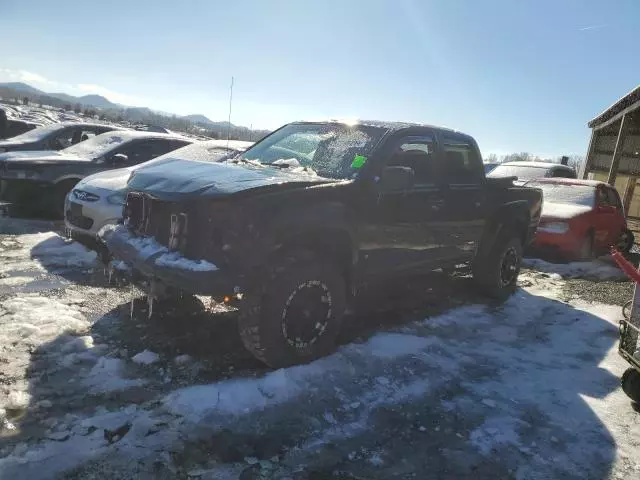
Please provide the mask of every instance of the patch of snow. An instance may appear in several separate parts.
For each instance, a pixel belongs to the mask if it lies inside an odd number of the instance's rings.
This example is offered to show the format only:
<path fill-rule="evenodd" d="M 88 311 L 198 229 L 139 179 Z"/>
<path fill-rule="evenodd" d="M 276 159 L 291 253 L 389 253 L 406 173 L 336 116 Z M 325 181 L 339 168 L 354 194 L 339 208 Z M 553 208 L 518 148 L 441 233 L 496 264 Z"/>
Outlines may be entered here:
<path fill-rule="evenodd" d="M 11 276 L 13 277 L 0 278 L 0 286 L 14 286 L 23 285 L 31 282 L 35 279 L 33 277 L 23 276 Z"/>
<path fill-rule="evenodd" d="M 397 333 L 388 333 L 384 335 L 377 335 L 371 338 L 365 347 L 367 353 L 380 358 L 393 358 L 399 355 L 417 354 L 427 348 L 434 340 L 429 338 L 415 336 Z"/>
<path fill-rule="evenodd" d="M 615 264 L 609 263 L 599 259 L 591 261 L 574 262 L 566 263 L 552 263 L 541 259 L 533 258 L 525 258 L 523 261 L 523 266 L 545 273 L 553 275 L 554 279 L 563 278 L 585 278 L 604 281 L 607 280 L 627 280 L 626 276 Z"/>
<path fill-rule="evenodd" d="M 72 353 L 82 352 L 92 348 L 94 345 L 92 336 L 81 336 L 73 338 L 63 345 L 60 350 L 63 353 Z"/>
<path fill-rule="evenodd" d="M 89 388 L 91 393 L 104 393 L 125 390 L 130 388 L 144 385 L 146 382 L 141 379 L 128 379 L 123 377 L 125 369 L 125 365 L 123 361 L 116 358 L 100 357 L 89 373 L 83 379 L 83 383 Z"/>
<path fill-rule="evenodd" d="M 13 390 L 15 391 L 10 391 L 6 398 L 4 405 L 4 409 L 11 409 L 15 410 L 22 409 L 26 409 L 30 403 L 31 397 L 27 392 L 23 391 L 17 391 Z"/>
<path fill-rule="evenodd" d="M 31 256 L 45 266 L 50 267 L 54 266 L 61 267 L 89 267 L 94 265 L 97 257 L 96 253 L 89 250 L 80 244 L 71 240 L 65 239 L 52 231 L 44 233 L 23 235 L 18 238 L 20 243 L 26 247 L 31 247 Z"/>
<path fill-rule="evenodd" d="M 163 253 L 155 260 L 155 264 L 158 266 L 181 269 L 181 270 L 202 271 L 214 271 L 219 270 L 217 266 L 205 260 L 190 260 L 182 256 L 176 252 L 172 252 L 170 253 Z"/>
<path fill-rule="evenodd" d="M 139 364 L 144 365 L 150 365 L 159 361 L 159 355 L 149 350 L 145 350 L 140 352 L 132 357 L 132 361 Z"/>
<path fill-rule="evenodd" d="M 180 365 L 188 363 L 192 361 L 193 360 L 191 356 L 186 354 L 182 354 L 182 355 L 177 356 L 173 359 L 175 363 Z"/>
<path fill-rule="evenodd" d="M 3 371 L 20 379 L 12 387 L 11 393 L 0 391 L 0 409 L 9 405 L 13 408 L 24 406 L 24 402 L 28 400 L 26 396 L 27 380 L 24 375 L 28 368 L 32 352 L 42 349 L 48 343 L 64 334 L 70 335 L 83 333 L 90 326 L 84 315 L 74 308 L 59 301 L 33 294 L 24 294 L 18 297 L 9 298 L 0 303 L 0 362 L 3 366 Z"/>
<path fill-rule="evenodd" d="M 117 261 L 113 260 L 110 262 L 110 266 L 113 270 L 117 271 L 126 272 L 130 272 L 131 268 L 123 261 L 119 260 Z"/>
<path fill-rule="evenodd" d="M 367 460 L 368 463 L 375 467 L 380 467 L 384 466 L 385 463 L 382 457 L 379 453 L 373 453 Z"/>

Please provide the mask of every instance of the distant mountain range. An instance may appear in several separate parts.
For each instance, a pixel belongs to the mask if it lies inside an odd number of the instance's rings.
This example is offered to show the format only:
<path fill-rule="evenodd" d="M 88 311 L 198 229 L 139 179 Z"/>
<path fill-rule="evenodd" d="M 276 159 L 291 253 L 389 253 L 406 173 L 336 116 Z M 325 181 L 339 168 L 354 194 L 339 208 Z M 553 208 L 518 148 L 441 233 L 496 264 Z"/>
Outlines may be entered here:
<path fill-rule="evenodd" d="M 85 107 L 91 107 L 106 110 L 126 109 L 131 114 L 138 117 L 152 113 L 159 113 L 145 107 L 133 107 L 117 104 L 112 102 L 103 96 L 95 94 L 91 94 L 82 96 L 74 96 L 63 93 L 53 93 L 45 92 L 23 82 L 9 82 L 5 83 L 0 83 L 0 89 L 8 89 L 19 93 L 23 93 L 30 96 L 39 97 L 43 98 L 43 103 L 51 103 L 55 106 L 61 106 L 60 102 L 51 102 L 46 100 L 52 98 L 71 105 L 79 104 Z M 201 114 L 193 114 L 179 117 L 204 127 L 215 128 L 227 128 L 229 122 L 214 122 L 207 117 Z M 171 114 L 162 113 L 163 115 L 172 116 Z M 231 124 L 231 128 L 237 127 Z"/>

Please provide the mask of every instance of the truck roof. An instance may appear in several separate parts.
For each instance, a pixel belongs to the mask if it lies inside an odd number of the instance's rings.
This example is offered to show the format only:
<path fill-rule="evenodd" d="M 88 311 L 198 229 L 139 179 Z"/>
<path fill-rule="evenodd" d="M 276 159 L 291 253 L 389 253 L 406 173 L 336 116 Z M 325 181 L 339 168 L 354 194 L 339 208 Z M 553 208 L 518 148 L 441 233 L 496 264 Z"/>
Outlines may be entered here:
<path fill-rule="evenodd" d="M 473 139 L 470 135 L 448 127 L 427 124 L 408 122 L 387 121 L 375 120 L 353 119 L 324 119 L 322 120 L 311 120 L 297 121 L 292 123 L 305 124 L 329 123 L 332 124 L 357 125 L 371 126 L 386 129 L 391 132 L 396 132 L 404 129 L 417 128 L 422 128 L 447 132 L 454 133 Z"/>

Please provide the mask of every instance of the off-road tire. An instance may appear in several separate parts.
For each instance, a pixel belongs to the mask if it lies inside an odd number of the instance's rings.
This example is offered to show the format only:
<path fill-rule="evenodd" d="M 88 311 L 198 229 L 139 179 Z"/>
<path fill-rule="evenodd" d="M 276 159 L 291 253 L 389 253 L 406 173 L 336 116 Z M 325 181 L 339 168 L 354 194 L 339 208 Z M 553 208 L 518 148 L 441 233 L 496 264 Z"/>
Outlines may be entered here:
<path fill-rule="evenodd" d="M 279 257 L 256 278 L 255 286 L 245 294 L 239 308 L 239 333 L 246 348 L 257 358 L 273 368 L 279 368 L 301 363 L 305 363 L 331 353 L 335 348 L 336 340 L 346 308 L 346 285 L 343 271 L 331 260 L 307 251 L 299 251 Z M 291 323 L 291 312 L 294 298 L 302 291 L 313 300 L 313 308 L 321 305 L 320 314 L 312 329 L 312 337 L 308 343 L 288 338 L 286 325 L 297 327 L 296 322 Z M 311 307 L 305 313 L 311 312 Z"/>
<path fill-rule="evenodd" d="M 511 230 L 503 230 L 498 236 L 494 244 L 489 251 L 475 259 L 473 267 L 473 277 L 480 291 L 490 297 L 500 300 L 504 300 L 514 292 L 522 262 L 523 249 L 520 237 Z M 513 267 L 505 264 L 512 260 L 514 261 Z"/>
<path fill-rule="evenodd" d="M 633 401 L 640 404 L 640 373 L 634 368 L 628 368 L 623 374 L 621 378 L 621 386 L 626 395 Z"/>

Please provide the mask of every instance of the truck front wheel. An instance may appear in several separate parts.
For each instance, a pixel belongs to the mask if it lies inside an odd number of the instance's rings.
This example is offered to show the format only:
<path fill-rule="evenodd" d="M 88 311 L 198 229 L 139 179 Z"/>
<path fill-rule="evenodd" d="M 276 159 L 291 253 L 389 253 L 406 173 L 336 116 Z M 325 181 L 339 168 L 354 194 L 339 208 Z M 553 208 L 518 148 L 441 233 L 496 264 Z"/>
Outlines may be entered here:
<path fill-rule="evenodd" d="M 333 351 L 346 307 L 346 284 L 341 270 L 329 260 L 317 256 L 309 252 L 298 252 L 279 259 L 267 272 L 260 282 L 260 288 L 253 292 L 247 292 L 240 307 L 239 332 L 245 346 L 252 354 L 271 367 L 278 368 L 310 361 Z"/>
<path fill-rule="evenodd" d="M 473 271 L 474 279 L 481 291 L 487 295 L 502 300 L 506 299 L 515 289 L 522 262 L 522 244 L 519 237 L 513 232 L 506 230 L 501 233 L 492 248 L 485 254 L 476 258 Z"/>

